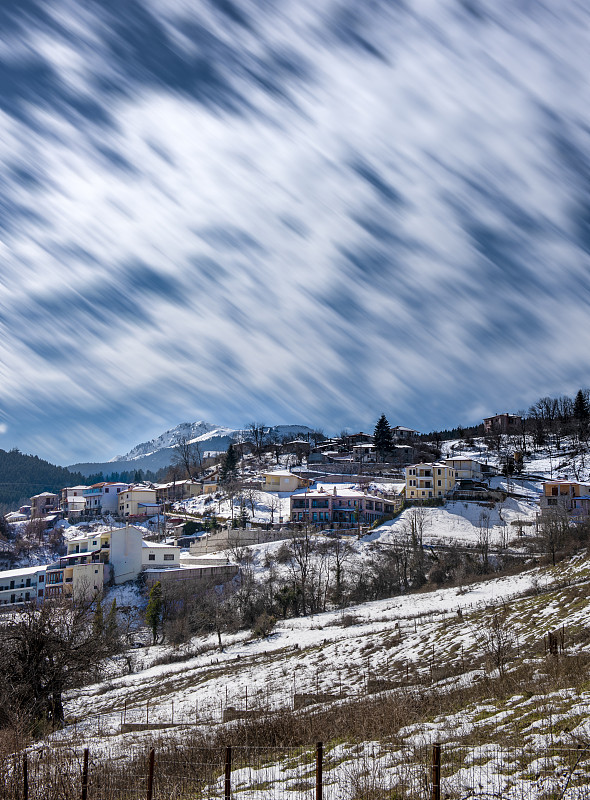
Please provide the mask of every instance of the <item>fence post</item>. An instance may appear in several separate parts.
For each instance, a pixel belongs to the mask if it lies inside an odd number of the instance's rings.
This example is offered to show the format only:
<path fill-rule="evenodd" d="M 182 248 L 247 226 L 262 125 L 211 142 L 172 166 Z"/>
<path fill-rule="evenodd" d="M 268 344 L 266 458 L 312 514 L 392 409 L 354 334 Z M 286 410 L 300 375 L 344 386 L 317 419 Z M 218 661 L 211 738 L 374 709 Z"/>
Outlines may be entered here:
<path fill-rule="evenodd" d="M 89 752 L 89 748 L 84 748 L 83 761 L 82 781 L 81 794 L 81 800 L 87 800 L 88 784 L 88 772 Z"/>
<path fill-rule="evenodd" d="M 28 764 L 26 752 L 23 756 L 23 800 L 28 800 Z"/>
<path fill-rule="evenodd" d="M 322 800 L 323 788 L 323 744 L 321 741 L 316 744 L 316 792 L 315 794 L 316 800 Z"/>
<path fill-rule="evenodd" d="M 146 799 L 148 800 L 152 800 L 153 792 L 154 763 L 155 761 L 155 750 L 152 748 L 149 753 L 148 766 L 147 792 Z"/>
<path fill-rule="evenodd" d="M 433 744 L 432 757 L 432 800 L 440 800 L 440 779 L 441 757 L 441 747 L 440 743 Z"/>
<path fill-rule="evenodd" d="M 232 754 L 232 750 L 231 746 L 227 746 L 225 756 L 225 773 L 224 796 L 224 800 L 230 800 L 231 792 L 231 772 Z"/>

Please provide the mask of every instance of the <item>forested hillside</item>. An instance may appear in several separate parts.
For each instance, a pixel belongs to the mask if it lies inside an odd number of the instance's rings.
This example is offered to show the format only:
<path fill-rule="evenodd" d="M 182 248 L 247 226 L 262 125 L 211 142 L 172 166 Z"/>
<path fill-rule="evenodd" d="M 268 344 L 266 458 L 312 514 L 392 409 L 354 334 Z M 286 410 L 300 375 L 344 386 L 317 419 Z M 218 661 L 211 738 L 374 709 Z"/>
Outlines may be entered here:
<path fill-rule="evenodd" d="M 59 491 L 62 487 L 80 484 L 88 484 L 88 478 L 83 477 L 80 473 L 74 473 L 63 467 L 56 466 L 36 456 L 26 455 L 15 449 L 8 451 L 0 449 L 0 507 L 8 507 L 13 508 L 22 504 L 32 496 L 44 491 Z"/>

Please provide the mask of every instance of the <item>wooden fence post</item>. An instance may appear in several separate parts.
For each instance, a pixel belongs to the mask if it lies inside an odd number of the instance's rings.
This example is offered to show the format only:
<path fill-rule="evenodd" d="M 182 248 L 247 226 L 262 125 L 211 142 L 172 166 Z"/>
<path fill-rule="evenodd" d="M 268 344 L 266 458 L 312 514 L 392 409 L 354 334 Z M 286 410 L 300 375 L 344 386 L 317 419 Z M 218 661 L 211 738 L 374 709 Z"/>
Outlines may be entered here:
<path fill-rule="evenodd" d="M 441 747 L 440 743 L 433 744 L 432 757 L 432 800 L 440 800 L 440 779 L 441 757 Z"/>
<path fill-rule="evenodd" d="M 153 794 L 153 785 L 154 769 L 155 755 L 155 751 L 152 747 L 149 754 L 148 764 L 147 791 L 146 800 L 152 800 Z"/>
<path fill-rule="evenodd" d="M 315 794 L 316 800 L 322 800 L 323 790 L 323 744 L 321 741 L 316 744 L 316 792 Z"/>
<path fill-rule="evenodd" d="M 232 754 L 232 750 L 231 746 L 227 746 L 225 754 L 225 772 L 224 795 L 224 800 L 230 800 L 231 792 L 231 772 Z"/>
<path fill-rule="evenodd" d="M 26 752 L 23 756 L 23 800 L 28 800 L 28 764 Z"/>
<path fill-rule="evenodd" d="M 88 786 L 88 772 L 89 752 L 89 748 L 84 748 L 83 761 L 82 781 L 81 794 L 81 800 L 87 800 Z"/>

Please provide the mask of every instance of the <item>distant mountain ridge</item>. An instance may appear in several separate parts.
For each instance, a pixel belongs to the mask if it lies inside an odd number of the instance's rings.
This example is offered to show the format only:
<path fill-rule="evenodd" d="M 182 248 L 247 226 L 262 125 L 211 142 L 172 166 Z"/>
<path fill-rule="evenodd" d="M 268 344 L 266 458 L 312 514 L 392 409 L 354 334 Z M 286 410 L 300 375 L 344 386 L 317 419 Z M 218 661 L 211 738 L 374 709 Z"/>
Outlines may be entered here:
<path fill-rule="evenodd" d="M 193 423 L 182 423 L 151 440 L 137 445 L 124 455 L 115 456 L 110 462 L 132 461 L 142 457 L 148 456 L 155 452 L 175 446 L 183 438 L 190 440 L 198 439 L 214 432 L 220 435 L 232 435 L 233 429 L 214 425 L 204 421 L 198 421 Z"/>
<path fill-rule="evenodd" d="M 186 437 L 189 441 L 199 443 L 202 453 L 224 451 L 233 440 L 240 434 L 247 436 L 247 430 L 230 428 L 202 421 L 182 423 L 164 432 L 154 439 L 136 445 L 127 454 L 117 456 L 106 462 L 91 462 L 75 464 L 68 468 L 86 476 L 102 472 L 105 476 L 115 472 L 147 470 L 156 471 L 170 465 L 174 454 L 174 447 L 182 437 Z M 293 436 L 299 433 L 305 434 L 313 432 L 311 428 L 305 425 L 283 425 L 269 426 L 268 430 L 280 439 L 286 436 Z"/>

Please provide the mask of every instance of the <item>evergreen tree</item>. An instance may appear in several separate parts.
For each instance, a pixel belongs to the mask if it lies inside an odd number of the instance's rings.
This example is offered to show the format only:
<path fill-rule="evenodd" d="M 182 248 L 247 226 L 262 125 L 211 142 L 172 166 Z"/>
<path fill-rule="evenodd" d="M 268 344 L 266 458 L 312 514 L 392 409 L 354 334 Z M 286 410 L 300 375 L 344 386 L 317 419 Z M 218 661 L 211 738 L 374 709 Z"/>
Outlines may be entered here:
<path fill-rule="evenodd" d="M 230 443 L 222 462 L 220 473 L 220 478 L 222 483 L 228 483 L 235 479 L 238 465 L 238 456 L 236 451 L 232 444 Z"/>
<path fill-rule="evenodd" d="M 573 412 L 574 418 L 581 423 L 586 423 L 590 417 L 590 409 L 587 396 L 581 388 L 577 393 L 574 401 Z"/>
<path fill-rule="evenodd" d="M 119 649 L 119 627 L 117 617 L 117 605 L 116 600 L 114 598 L 108 613 L 104 627 L 104 634 L 110 649 L 114 652 Z"/>
<path fill-rule="evenodd" d="M 391 429 L 385 414 L 382 414 L 375 426 L 374 433 L 374 444 L 380 459 L 384 460 L 387 453 L 391 452 L 393 449 L 393 439 Z"/>
<path fill-rule="evenodd" d="M 104 623 L 102 607 L 101 602 L 99 597 L 97 601 L 92 624 L 93 636 L 97 638 L 101 638 L 104 632 Z"/>
<path fill-rule="evenodd" d="M 158 580 L 152 587 L 149 594 L 149 598 L 146 613 L 146 622 L 152 632 L 153 640 L 154 645 L 157 641 L 158 631 L 162 621 L 163 600 L 161 584 Z"/>

